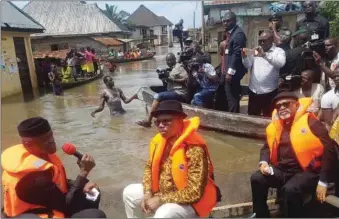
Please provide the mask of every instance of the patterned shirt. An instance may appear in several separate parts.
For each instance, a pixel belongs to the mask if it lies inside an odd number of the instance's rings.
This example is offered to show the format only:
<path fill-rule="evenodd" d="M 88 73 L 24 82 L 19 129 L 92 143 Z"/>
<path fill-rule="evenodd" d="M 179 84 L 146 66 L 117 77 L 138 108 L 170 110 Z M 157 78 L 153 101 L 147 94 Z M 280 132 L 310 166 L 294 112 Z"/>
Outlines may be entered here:
<path fill-rule="evenodd" d="M 219 84 L 219 81 L 213 81 L 207 78 L 206 74 L 213 76 L 217 75 L 216 74 L 216 72 L 213 66 L 214 65 L 208 64 L 210 63 L 205 63 L 203 66 L 203 71 L 205 72 L 198 72 L 195 74 L 194 74 L 196 79 L 200 85 L 202 89 L 211 91 L 215 91 L 217 88 Z"/>
<path fill-rule="evenodd" d="M 188 165 L 188 180 L 187 187 L 182 190 L 178 190 L 175 185 L 172 175 L 171 171 L 172 165 L 172 160 L 169 156 L 170 151 L 172 146 L 166 146 L 161 163 L 160 171 L 159 184 L 159 193 L 153 194 L 160 197 L 163 203 L 171 203 L 184 204 L 188 205 L 196 202 L 202 197 L 208 178 L 208 168 L 209 162 L 206 154 L 203 148 L 199 146 L 195 145 L 189 145 L 186 150 L 186 154 Z M 144 173 L 143 182 L 144 193 L 151 192 L 151 176 L 152 168 L 151 170 L 152 161 L 148 159 L 145 169 Z"/>

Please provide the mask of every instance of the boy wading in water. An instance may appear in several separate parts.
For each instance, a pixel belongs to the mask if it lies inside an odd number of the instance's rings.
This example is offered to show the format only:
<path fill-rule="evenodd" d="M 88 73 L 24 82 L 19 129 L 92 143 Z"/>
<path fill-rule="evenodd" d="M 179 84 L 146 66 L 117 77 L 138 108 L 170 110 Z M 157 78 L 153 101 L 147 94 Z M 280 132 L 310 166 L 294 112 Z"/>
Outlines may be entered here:
<path fill-rule="evenodd" d="M 110 110 L 111 115 L 116 115 L 123 114 L 126 112 L 122 107 L 121 100 L 126 104 L 130 103 L 132 100 L 137 99 L 137 94 L 133 95 L 131 98 L 127 99 L 123 93 L 121 89 L 114 87 L 114 82 L 112 77 L 110 76 L 105 76 L 103 79 L 104 84 L 105 82 L 106 88 L 103 92 L 101 96 L 101 103 L 98 109 L 97 109 L 90 114 L 94 118 L 96 113 L 101 112 L 104 108 L 106 102 Z"/>

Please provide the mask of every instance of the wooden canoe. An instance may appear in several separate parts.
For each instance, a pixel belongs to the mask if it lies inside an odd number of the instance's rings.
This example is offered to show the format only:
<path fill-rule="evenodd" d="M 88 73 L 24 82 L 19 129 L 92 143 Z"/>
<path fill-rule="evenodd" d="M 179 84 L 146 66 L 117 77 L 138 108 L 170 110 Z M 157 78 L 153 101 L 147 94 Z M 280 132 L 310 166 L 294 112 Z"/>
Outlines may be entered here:
<path fill-rule="evenodd" d="M 64 90 L 79 86 L 86 84 L 95 80 L 101 77 L 102 77 L 103 73 L 103 71 L 99 71 L 101 72 L 99 73 L 93 77 L 88 79 L 78 79 L 78 81 L 76 81 L 68 83 L 62 83 L 62 87 Z"/>
<path fill-rule="evenodd" d="M 200 116 L 201 127 L 207 129 L 221 132 L 230 133 L 236 135 L 244 136 L 263 139 L 265 138 L 265 130 L 267 126 L 270 122 L 270 120 L 265 118 L 237 113 L 233 113 L 213 110 L 190 105 L 188 104 L 183 104 L 184 112 L 190 116 Z M 148 88 L 144 88 L 141 90 L 143 99 L 147 104 L 151 105 L 153 100 L 153 96 L 157 93 L 154 91 L 160 90 L 162 86 L 152 86 Z"/>
<path fill-rule="evenodd" d="M 155 56 L 154 52 L 152 55 L 146 56 L 140 58 L 132 59 L 117 59 L 107 58 L 106 62 L 107 61 L 108 61 L 112 63 L 125 63 L 139 61 L 147 60 L 151 59 Z"/>

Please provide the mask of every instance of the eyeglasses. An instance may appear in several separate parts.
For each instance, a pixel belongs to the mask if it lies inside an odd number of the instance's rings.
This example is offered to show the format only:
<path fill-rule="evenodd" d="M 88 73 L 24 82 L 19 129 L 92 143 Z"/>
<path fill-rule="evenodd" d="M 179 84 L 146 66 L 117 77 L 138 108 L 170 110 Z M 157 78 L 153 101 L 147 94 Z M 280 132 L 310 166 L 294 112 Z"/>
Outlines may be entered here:
<path fill-rule="evenodd" d="M 164 124 L 162 125 L 166 126 L 170 125 L 173 120 L 173 118 L 169 118 L 171 119 L 158 119 L 154 121 L 155 126 L 159 126 L 160 124 Z"/>
<path fill-rule="evenodd" d="M 292 102 L 288 102 L 290 101 L 287 102 L 279 103 L 275 105 L 275 107 L 278 111 L 281 107 L 288 108 L 291 106 Z"/>

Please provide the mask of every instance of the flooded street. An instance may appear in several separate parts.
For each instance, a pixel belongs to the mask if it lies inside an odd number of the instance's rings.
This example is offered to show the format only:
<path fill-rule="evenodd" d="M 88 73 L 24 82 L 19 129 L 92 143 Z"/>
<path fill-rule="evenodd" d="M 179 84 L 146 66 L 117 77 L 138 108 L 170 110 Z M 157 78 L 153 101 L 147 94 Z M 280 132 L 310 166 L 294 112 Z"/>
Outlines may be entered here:
<path fill-rule="evenodd" d="M 154 128 L 148 129 L 139 127 L 135 122 L 145 117 L 145 103 L 138 100 L 124 106 L 127 112 L 124 116 L 110 116 L 108 108 L 97 114 L 95 119 L 89 115 L 99 104 L 99 97 L 104 85 L 101 78 L 88 84 L 65 91 L 65 95 L 61 97 L 56 97 L 52 94 L 48 94 L 29 102 L 23 102 L 21 96 L 2 100 L 2 110 L 1 130 L 2 150 L 14 144 L 20 143 L 16 128 L 19 122 L 29 117 L 42 116 L 50 121 L 58 145 L 68 142 L 72 142 L 80 152 L 92 154 L 96 160 L 96 167 L 90 174 L 89 178 L 100 186 L 102 192 L 101 207 L 106 213 L 108 217 L 125 217 L 122 199 L 122 189 L 130 183 L 138 183 L 142 181 L 143 167 L 148 155 L 148 143 L 156 133 Z M 250 200 L 249 175 L 257 166 L 261 141 L 224 135 L 213 132 L 201 131 L 208 144 L 214 164 L 216 180 L 223 194 L 223 204 L 231 204 Z M 140 87 L 161 84 L 155 71 L 157 67 L 165 67 L 165 57 L 169 49 L 177 52 L 178 48 L 170 49 L 166 47 L 158 47 L 155 59 L 132 63 L 118 64 L 117 70 L 113 75 L 116 86 L 122 89 L 127 97 L 132 96 Z M 78 172 L 78 168 L 75 157 L 64 155 L 60 150 L 59 153 L 65 165 L 67 173 L 69 178 L 75 178 Z"/>

